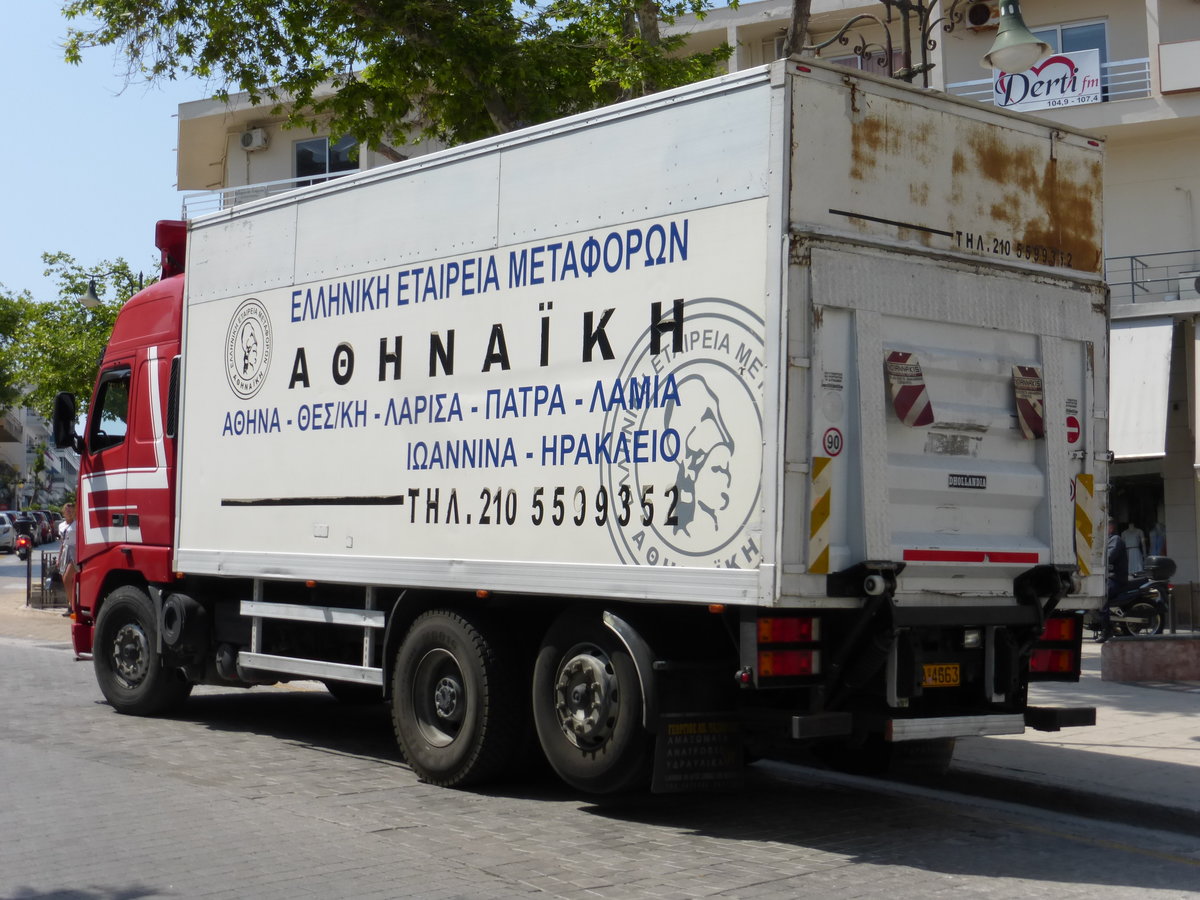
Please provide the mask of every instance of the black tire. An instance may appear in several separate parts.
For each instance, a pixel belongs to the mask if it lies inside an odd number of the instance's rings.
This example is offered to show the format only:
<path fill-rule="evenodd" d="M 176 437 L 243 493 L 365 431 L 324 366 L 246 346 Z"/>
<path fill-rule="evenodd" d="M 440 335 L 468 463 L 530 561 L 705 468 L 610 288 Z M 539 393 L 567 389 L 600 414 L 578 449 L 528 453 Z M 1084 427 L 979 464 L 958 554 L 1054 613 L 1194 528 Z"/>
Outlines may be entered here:
<path fill-rule="evenodd" d="M 595 616 L 568 615 L 559 619 L 546 635 L 535 663 L 533 679 L 533 715 L 539 741 L 548 762 L 561 779 L 576 789 L 597 795 L 641 787 L 649 780 L 654 737 L 643 728 L 642 687 L 633 661 L 621 641 Z"/>
<path fill-rule="evenodd" d="M 527 717 L 521 695 L 518 662 L 501 630 L 450 610 L 432 610 L 418 616 L 399 647 L 392 677 L 392 719 L 397 740 L 408 763 L 422 780 L 439 786 L 458 787 L 483 782 L 507 770 L 512 764 Z"/>
<path fill-rule="evenodd" d="M 166 668 L 157 652 L 157 616 L 150 598 L 143 591 L 131 586 L 121 586 L 105 598 L 97 618 L 93 654 L 94 671 L 101 691 L 116 711 L 124 714 L 150 716 L 166 713 L 178 708 L 190 694 L 192 686 L 181 670 Z"/>
<path fill-rule="evenodd" d="M 1143 622 L 1126 621 L 1125 626 L 1128 634 L 1132 636 L 1146 636 L 1159 634 L 1163 629 L 1163 617 L 1160 610 L 1153 604 L 1145 601 L 1139 601 L 1131 605 L 1125 614 L 1132 619 L 1146 620 Z"/>

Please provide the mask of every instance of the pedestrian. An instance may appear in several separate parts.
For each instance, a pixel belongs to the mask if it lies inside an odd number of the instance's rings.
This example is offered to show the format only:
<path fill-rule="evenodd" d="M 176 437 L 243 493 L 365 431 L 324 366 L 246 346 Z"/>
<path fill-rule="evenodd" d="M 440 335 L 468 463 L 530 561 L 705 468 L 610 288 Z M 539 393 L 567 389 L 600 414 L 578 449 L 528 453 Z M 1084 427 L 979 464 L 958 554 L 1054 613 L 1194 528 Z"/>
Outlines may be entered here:
<path fill-rule="evenodd" d="M 58 570 L 61 575 L 67 599 L 67 611 L 63 616 L 71 616 L 74 611 L 74 590 L 77 573 L 76 558 L 76 539 L 75 528 L 76 508 L 73 502 L 63 504 L 62 510 L 65 526 L 62 532 L 62 537 L 60 549 L 58 556 Z"/>
<path fill-rule="evenodd" d="M 1106 554 L 1108 571 L 1107 584 L 1107 596 L 1109 603 L 1127 586 L 1129 569 L 1127 549 L 1122 536 L 1120 524 L 1111 518 L 1108 523 L 1108 539 L 1106 549 Z"/>

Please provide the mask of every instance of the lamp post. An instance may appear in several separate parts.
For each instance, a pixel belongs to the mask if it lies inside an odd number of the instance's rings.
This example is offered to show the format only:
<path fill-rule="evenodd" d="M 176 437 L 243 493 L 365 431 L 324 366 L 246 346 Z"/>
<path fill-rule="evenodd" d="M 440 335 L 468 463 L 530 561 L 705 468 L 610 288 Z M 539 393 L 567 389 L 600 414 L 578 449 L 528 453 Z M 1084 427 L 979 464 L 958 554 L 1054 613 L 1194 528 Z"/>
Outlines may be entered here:
<path fill-rule="evenodd" d="M 929 72 L 937 65 L 930 60 L 930 54 L 937 46 L 936 31 L 949 33 L 969 18 L 972 8 L 986 6 L 978 0 L 952 0 L 939 14 L 939 0 L 878 0 L 886 9 L 886 18 L 868 13 L 858 14 L 847 21 L 834 36 L 820 43 L 802 47 L 800 52 L 816 52 L 837 43 L 847 46 L 855 39 L 852 52 L 860 58 L 869 59 L 882 55 L 891 77 L 911 83 L 920 75 L 924 87 L 929 87 Z M 1020 14 L 1018 0 L 1000 0 L 1000 21 L 996 41 L 980 63 L 987 68 L 998 68 L 1012 72 L 1024 71 L 1037 62 L 1051 48 L 1028 31 Z M 895 51 L 891 29 L 892 23 L 898 23 L 904 60 L 903 68 L 892 70 Z M 861 26 L 877 25 L 883 35 L 881 39 L 869 39 L 861 32 Z"/>
<path fill-rule="evenodd" d="M 79 298 L 79 302 L 86 308 L 93 309 L 101 305 L 101 300 L 97 294 L 96 285 L 97 279 L 102 280 L 113 275 L 120 275 L 128 279 L 130 286 L 134 285 L 134 277 L 123 269 L 113 269 L 107 272 L 90 276 L 87 291 Z M 137 289 L 141 291 L 143 284 L 143 276 L 139 273 L 136 283 Z"/>

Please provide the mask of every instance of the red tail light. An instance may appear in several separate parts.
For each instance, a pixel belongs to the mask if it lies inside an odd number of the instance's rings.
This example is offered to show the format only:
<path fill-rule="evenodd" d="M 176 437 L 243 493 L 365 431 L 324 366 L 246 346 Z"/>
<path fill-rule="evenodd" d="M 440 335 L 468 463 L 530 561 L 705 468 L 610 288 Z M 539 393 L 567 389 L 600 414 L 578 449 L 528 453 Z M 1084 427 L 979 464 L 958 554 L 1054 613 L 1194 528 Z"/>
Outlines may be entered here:
<path fill-rule="evenodd" d="M 1030 663 L 1030 671 L 1035 673 L 1058 674 L 1066 674 L 1074 672 L 1076 668 L 1075 655 L 1069 650 L 1037 649 L 1032 652 Z"/>
<path fill-rule="evenodd" d="M 817 620 L 812 617 L 765 617 L 758 619 L 758 643 L 763 644 L 809 642 L 816 640 Z"/>
<path fill-rule="evenodd" d="M 1076 636 L 1078 624 L 1076 617 L 1052 617 L 1046 621 L 1045 627 L 1040 639 L 1044 641 L 1073 641 Z"/>
<path fill-rule="evenodd" d="M 1052 616 L 1046 620 L 1043 630 L 1031 653 L 1028 672 L 1030 681 L 1078 681 L 1082 666 L 1082 614 L 1072 613 Z"/>
<path fill-rule="evenodd" d="M 802 678 L 817 675 L 821 672 L 820 637 L 820 619 L 810 615 L 792 615 L 781 613 L 758 617 L 756 625 L 757 649 L 754 675 L 758 686 L 783 686 L 786 679 Z"/>
<path fill-rule="evenodd" d="M 765 651 L 759 650 L 758 655 L 758 673 L 760 678 L 791 677 L 812 675 L 819 670 L 819 650 L 789 650 Z"/>

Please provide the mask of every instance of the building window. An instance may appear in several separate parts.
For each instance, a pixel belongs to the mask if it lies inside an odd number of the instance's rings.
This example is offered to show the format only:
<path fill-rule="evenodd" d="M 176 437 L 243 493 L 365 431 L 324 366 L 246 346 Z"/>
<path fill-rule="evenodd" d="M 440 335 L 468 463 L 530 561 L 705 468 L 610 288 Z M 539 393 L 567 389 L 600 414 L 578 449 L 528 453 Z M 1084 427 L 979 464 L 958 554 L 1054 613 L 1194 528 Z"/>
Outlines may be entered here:
<path fill-rule="evenodd" d="M 892 72 L 905 68 L 907 64 L 907 58 L 905 52 L 896 50 L 892 52 L 890 67 L 886 51 L 875 52 L 864 57 L 853 55 L 824 58 L 826 62 L 864 71 L 885 77 L 891 77 Z"/>
<path fill-rule="evenodd" d="M 351 171 L 357 171 L 359 167 L 357 142 L 352 137 L 345 137 L 334 143 L 329 137 L 321 137 L 294 142 L 295 177 L 302 180 L 301 185 L 317 184 L 327 180 L 330 175 Z"/>
<path fill-rule="evenodd" d="M 1108 79 L 1105 67 L 1108 61 L 1107 50 L 1106 23 L 1102 21 L 1057 25 L 1031 29 L 1035 36 L 1049 44 L 1053 53 L 1070 53 L 1094 49 L 1099 51 L 1099 57 L 1102 86 L 1102 100 L 1108 100 Z"/>
<path fill-rule="evenodd" d="M 763 62 L 769 62 L 783 58 L 786 44 L 786 35 L 781 35 L 763 40 L 762 44 Z"/>

